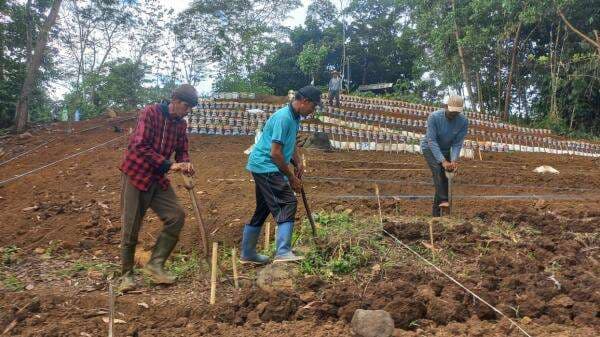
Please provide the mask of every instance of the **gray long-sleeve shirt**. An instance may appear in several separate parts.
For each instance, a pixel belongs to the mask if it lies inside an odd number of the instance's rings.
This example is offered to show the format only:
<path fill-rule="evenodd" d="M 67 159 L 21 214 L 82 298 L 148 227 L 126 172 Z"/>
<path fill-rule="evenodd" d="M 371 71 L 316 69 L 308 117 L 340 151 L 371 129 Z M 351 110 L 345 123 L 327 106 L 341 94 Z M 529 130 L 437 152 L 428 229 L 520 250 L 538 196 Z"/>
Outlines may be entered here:
<path fill-rule="evenodd" d="M 427 130 L 425 135 L 421 141 L 421 149 L 430 149 L 438 162 L 441 163 L 446 159 L 442 153 L 450 151 L 450 161 L 455 161 L 459 158 L 465 136 L 466 136 L 468 128 L 468 120 L 465 116 L 461 114 L 451 120 L 446 117 L 444 110 L 439 110 L 431 113 L 427 121 Z"/>
<path fill-rule="evenodd" d="M 330 79 L 328 87 L 330 89 L 328 90 L 334 92 L 338 92 L 341 90 L 342 84 L 342 79 L 339 77 L 336 78 L 334 77 Z"/>

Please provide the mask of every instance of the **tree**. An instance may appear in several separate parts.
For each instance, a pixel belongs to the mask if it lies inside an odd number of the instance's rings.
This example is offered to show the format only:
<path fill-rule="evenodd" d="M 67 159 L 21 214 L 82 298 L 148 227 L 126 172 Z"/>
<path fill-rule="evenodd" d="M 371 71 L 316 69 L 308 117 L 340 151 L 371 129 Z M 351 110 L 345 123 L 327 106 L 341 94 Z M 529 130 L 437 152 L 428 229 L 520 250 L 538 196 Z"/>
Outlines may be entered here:
<path fill-rule="evenodd" d="M 283 21 L 291 10 L 299 6 L 299 0 L 195 0 L 190 7 L 177 18 L 178 25 L 190 34 L 190 38 L 198 45 L 209 49 L 212 62 L 216 62 L 219 72 L 229 75 L 238 74 L 242 76 L 247 76 L 257 71 L 264 62 L 277 43 L 285 37 L 284 32 Z"/>
<path fill-rule="evenodd" d="M 27 71 L 27 66 L 30 62 L 34 47 L 33 43 L 37 38 L 43 26 L 52 3 L 51 1 L 37 1 L 28 3 L 20 1 L 2 1 L 0 5 L 0 53 L 0 128 L 9 127 L 15 123 L 16 105 L 19 99 Z M 42 56 L 41 63 L 27 101 L 27 109 L 29 121 L 36 121 L 49 116 L 51 102 L 44 88 L 52 78 L 56 76 L 56 69 L 53 55 L 57 53 L 49 44 Z M 49 34 L 51 38 L 55 32 L 55 26 Z"/>
<path fill-rule="evenodd" d="M 50 30 L 56 21 L 62 0 L 54 0 L 51 10 L 35 42 L 35 47 L 31 61 L 27 68 L 26 76 L 22 86 L 21 92 L 16 109 L 16 131 L 21 132 L 26 128 L 28 120 L 28 100 L 33 88 L 34 83 L 41 63 L 43 54 L 47 43 Z"/>
<path fill-rule="evenodd" d="M 98 91 L 109 71 L 106 66 L 118 58 L 125 56 L 130 58 L 137 68 L 149 70 L 145 65 L 146 60 L 153 61 L 162 57 L 160 53 L 167 40 L 164 33 L 168 16 L 172 12 L 164 11 L 158 0 L 127 1 L 103 0 L 67 0 L 60 32 L 60 47 L 67 52 L 63 66 L 66 82 L 79 97 L 71 102 L 77 102 L 81 105 L 76 107 L 81 109 L 86 117 L 93 117 L 104 110 Z"/>
<path fill-rule="evenodd" d="M 297 64 L 301 71 L 307 75 L 311 77 L 311 85 L 314 85 L 316 76 L 319 71 L 323 65 L 323 62 L 328 51 L 325 46 L 320 46 L 318 47 L 314 44 L 310 43 L 305 45 L 302 51 L 298 56 Z"/>

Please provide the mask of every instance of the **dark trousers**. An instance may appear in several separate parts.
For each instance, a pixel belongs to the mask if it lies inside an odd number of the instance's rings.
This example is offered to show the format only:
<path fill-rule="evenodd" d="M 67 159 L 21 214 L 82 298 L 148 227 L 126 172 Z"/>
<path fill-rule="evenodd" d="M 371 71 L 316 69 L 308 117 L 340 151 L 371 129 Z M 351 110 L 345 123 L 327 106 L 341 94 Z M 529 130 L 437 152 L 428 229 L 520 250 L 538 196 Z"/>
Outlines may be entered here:
<path fill-rule="evenodd" d="M 329 91 L 328 100 L 329 106 L 333 106 L 333 100 L 335 97 L 336 103 L 335 107 L 339 108 L 340 104 L 340 92 L 338 91 Z"/>
<path fill-rule="evenodd" d="M 432 213 L 433 217 L 439 217 L 441 214 L 439 205 L 440 203 L 448 201 L 448 181 L 441 163 L 438 163 L 430 149 L 423 149 L 423 154 L 432 173 L 434 188 L 435 186 L 435 193 L 433 202 Z M 450 157 L 450 153 L 445 153 L 443 152 L 444 156 L 448 161 Z"/>
<path fill-rule="evenodd" d="M 297 199 L 293 192 L 289 183 L 285 178 L 283 174 L 278 171 L 273 173 L 252 173 L 255 183 L 256 206 L 254 214 L 248 226 L 261 227 L 270 213 L 271 213 L 277 224 L 294 221 L 297 205 Z"/>
<path fill-rule="evenodd" d="M 171 237 L 177 239 L 185 221 L 185 213 L 183 208 L 178 202 L 177 197 L 171 185 L 167 190 L 163 190 L 156 182 L 151 185 L 148 191 L 140 191 L 129 183 L 129 178 L 123 174 L 122 177 L 122 192 L 121 196 L 122 218 L 122 238 L 121 243 L 122 249 L 134 249 L 138 241 L 138 237 L 142 221 L 148 208 L 152 209 L 164 223 L 164 227 L 162 233 Z M 132 261 L 123 261 L 126 262 L 134 262 Z"/>

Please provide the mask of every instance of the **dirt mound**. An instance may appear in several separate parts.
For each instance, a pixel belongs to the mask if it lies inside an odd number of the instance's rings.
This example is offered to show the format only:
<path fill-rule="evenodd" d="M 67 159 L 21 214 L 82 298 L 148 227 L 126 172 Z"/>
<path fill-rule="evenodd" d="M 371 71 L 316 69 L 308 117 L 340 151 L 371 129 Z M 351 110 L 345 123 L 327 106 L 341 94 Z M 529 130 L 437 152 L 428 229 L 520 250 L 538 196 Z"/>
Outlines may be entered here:
<path fill-rule="evenodd" d="M 319 150 L 326 151 L 332 151 L 332 149 L 328 135 L 325 133 L 319 132 L 315 132 L 310 135 L 305 141 L 302 145 L 303 148 Z"/>

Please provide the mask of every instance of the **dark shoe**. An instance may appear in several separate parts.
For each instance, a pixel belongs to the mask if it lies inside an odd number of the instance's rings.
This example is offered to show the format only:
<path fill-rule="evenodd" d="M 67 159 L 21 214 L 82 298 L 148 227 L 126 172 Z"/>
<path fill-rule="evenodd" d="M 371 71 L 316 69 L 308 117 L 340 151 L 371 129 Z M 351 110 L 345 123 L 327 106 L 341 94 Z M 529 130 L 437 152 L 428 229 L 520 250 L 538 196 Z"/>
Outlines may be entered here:
<path fill-rule="evenodd" d="M 120 283 L 117 290 L 122 293 L 124 293 L 135 289 L 136 285 L 134 277 L 134 267 L 135 245 L 127 245 L 123 243 L 121 245 L 121 278 Z"/>
<path fill-rule="evenodd" d="M 151 281 L 156 284 L 174 284 L 176 277 L 164 269 L 165 263 L 177 243 L 178 239 L 165 233 L 161 233 L 158 238 L 149 261 L 142 270 L 144 274 L 150 277 Z"/>
<path fill-rule="evenodd" d="M 256 253 L 256 247 L 261 230 L 261 227 L 245 225 L 243 232 L 242 245 L 241 250 L 240 263 L 245 264 L 255 264 L 260 265 L 265 264 L 269 262 L 269 257 Z"/>
<path fill-rule="evenodd" d="M 154 284 L 174 284 L 176 280 L 176 276 L 173 275 L 165 270 L 163 266 L 154 264 L 150 262 L 144 267 L 143 272 L 144 274 L 149 277 Z"/>
<path fill-rule="evenodd" d="M 121 293 L 125 293 L 133 290 L 137 287 L 134 277 L 133 269 L 123 274 L 121 278 L 120 283 L 117 290 Z"/>

